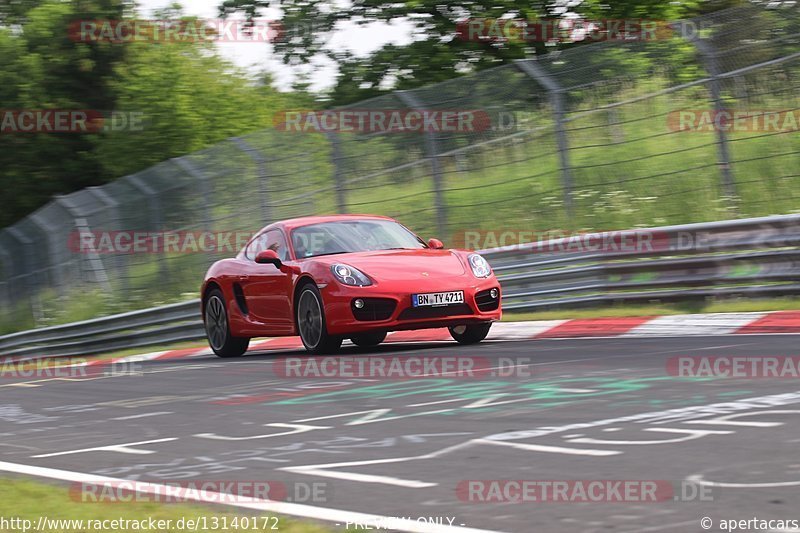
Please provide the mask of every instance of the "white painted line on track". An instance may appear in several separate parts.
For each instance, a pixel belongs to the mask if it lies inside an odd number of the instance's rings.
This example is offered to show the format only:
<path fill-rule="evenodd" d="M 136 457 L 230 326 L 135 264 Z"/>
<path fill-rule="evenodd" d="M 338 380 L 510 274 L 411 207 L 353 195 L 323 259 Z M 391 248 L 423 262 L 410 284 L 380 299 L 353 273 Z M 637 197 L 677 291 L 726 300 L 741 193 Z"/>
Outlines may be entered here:
<path fill-rule="evenodd" d="M 742 488 L 747 489 L 768 488 L 791 487 L 800 486 L 800 480 L 780 482 L 746 483 L 720 482 L 707 480 L 701 475 L 692 475 L 685 478 L 689 483 L 706 486 L 722 488 Z"/>
<path fill-rule="evenodd" d="M 159 412 L 147 413 L 132 415 L 113 418 L 110 420 L 115 420 L 119 421 L 136 419 L 164 415 L 173 414 L 173 412 L 169 412 L 165 411 L 166 412 Z"/>
<path fill-rule="evenodd" d="M 380 524 L 388 529 L 416 533 L 452 532 L 457 533 L 500 533 L 495 530 L 488 530 L 422 522 L 380 515 L 305 505 L 252 498 L 240 498 L 242 502 L 228 503 L 224 505 L 259 511 L 338 523 L 365 524 Z M 4 462 L 0 462 L 0 471 L 47 478 L 77 483 L 105 484 L 116 487 L 127 480 L 77 472 Z M 208 504 L 217 504 L 230 498 L 223 494 L 199 491 L 194 494 L 187 494 L 187 500 Z M 137 492 L 149 494 L 164 494 L 168 486 L 154 483 L 136 482 Z"/>
<path fill-rule="evenodd" d="M 378 483 L 407 488 L 426 488 L 436 486 L 439 484 L 415 480 L 409 480 L 390 476 L 376 475 L 320 469 L 306 469 L 301 472 L 305 474 L 357 482 L 368 483 Z"/>
<path fill-rule="evenodd" d="M 419 403 L 414 404 L 410 404 L 406 407 L 417 407 L 447 403 L 469 401 L 469 399 L 465 398 L 453 398 L 455 399 L 450 399 L 434 401 Z"/>
<path fill-rule="evenodd" d="M 279 470 L 300 474 L 313 475 L 366 483 L 378 483 L 409 488 L 424 488 L 438 485 L 438 483 L 419 481 L 379 475 L 368 475 L 351 472 L 334 471 L 329 469 L 358 466 L 368 466 L 381 464 L 400 463 L 437 458 L 457 450 L 468 448 L 472 445 L 474 441 L 466 441 L 427 454 L 416 456 L 388 458 L 334 463 L 294 466 L 279 468 Z"/>
<path fill-rule="evenodd" d="M 688 521 L 676 523 L 662 524 L 663 525 L 653 526 L 647 527 L 629 532 L 630 533 L 642 533 L 667 529 L 674 530 L 672 531 L 678 530 L 679 527 L 690 525 L 696 525 L 700 522 L 697 520 L 691 520 L 693 521 Z"/>
<path fill-rule="evenodd" d="M 152 454 L 157 452 L 149 450 L 142 450 L 131 448 L 133 446 L 174 441 L 179 439 L 176 437 L 153 440 L 119 444 L 88 448 L 68 451 L 43 454 L 32 456 L 34 458 L 45 458 L 66 455 L 90 452 L 95 451 L 103 451 L 132 454 Z"/>
<path fill-rule="evenodd" d="M 290 428 L 290 431 L 277 433 L 265 434 L 240 437 L 235 437 L 220 435 L 213 433 L 199 433 L 192 436 L 196 437 L 214 440 L 237 441 L 242 441 L 253 440 L 290 435 L 322 429 L 330 429 L 330 426 L 319 426 L 283 423 L 270 423 L 263 426 L 269 427 Z"/>
<path fill-rule="evenodd" d="M 556 446 L 531 444 L 506 441 L 499 441 L 483 439 L 475 439 L 474 443 L 489 445 L 496 445 L 505 446 L 528 451 L 535 451 L 549 453 L 556 453 L 572 455 L 601 456 L 609 456 L 618 455 L 622 453 L 618 451 L 586 449 L 568 448 Z"/>

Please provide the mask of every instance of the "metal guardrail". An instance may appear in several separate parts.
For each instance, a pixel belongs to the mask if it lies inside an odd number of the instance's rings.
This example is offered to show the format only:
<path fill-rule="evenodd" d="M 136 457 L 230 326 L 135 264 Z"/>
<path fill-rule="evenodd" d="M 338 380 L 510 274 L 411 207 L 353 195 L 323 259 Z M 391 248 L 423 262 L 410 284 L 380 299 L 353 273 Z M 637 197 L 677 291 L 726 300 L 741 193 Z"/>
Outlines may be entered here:
<path fill-rule="evenodd" d="M 0 337 L 0 353 L 3 357 L 24 356 L 68 356 L 89 355 L 116 350 L 195 340 L 204 338 L 205 334 L 200 315 L 200 299 L 148 309 L 130 312 L 84 321 L 20 332 Z"/>
<path fill-rule="evenodd" d="M 489 260 L 503 287 L 503 310 L 519 311 L 654 301 L 684 301 L 719 296 L 776 296 L 800 293 L 800 214 L 579 235 L 560 239 L 482 250 L 482 254 Z M 0 337 L 0 355 L 5 356 L 65 356 L 88 355 L 120 349 L 202 339 L 205 335 L 202 325 L 199 299 L 186 302 L 58 326 L 36 329 Z"/>
<path fill-rule="evenodd" d="M 611 304 L 619 302 L 682 301 L 718 296 L 774 296 L 800 293 L 800 215 L 787 215 L 749 219 L 642 229 L 606 234 L 591 234 L 531 244 L 486 250 L 482 252 L 490 261 L 503 286 L 503 308 L 507 311 L 518 311 Z M 585 248 L 604 236 L 611 236 L 610 243 L 599 251 L 587 253 Z M 613 249 L 627 237 L 634 242 L 639 238 L 650 246 L 632 246 L 627 250 Z"/>

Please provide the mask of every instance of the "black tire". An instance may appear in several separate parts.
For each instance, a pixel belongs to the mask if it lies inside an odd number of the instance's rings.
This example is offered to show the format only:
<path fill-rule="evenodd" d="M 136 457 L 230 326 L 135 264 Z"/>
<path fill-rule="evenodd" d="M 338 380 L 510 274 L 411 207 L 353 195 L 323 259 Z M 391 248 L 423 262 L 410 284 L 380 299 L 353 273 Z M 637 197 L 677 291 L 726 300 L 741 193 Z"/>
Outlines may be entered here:
<path fill-rule="evenodd" d="M 373 347 L 378 345 L 385 340 L 388 332 L 382 331 L 372 332 L 355 335 L 349 339 L 356 345 L 362 347 Z"/>
<path fill-rule="evenodd" d="M 324 309 L 321 295 L 315 284 L 309 282 L 301 289 L 295 304 L 295 316 L 298 332 L 307 351 L 313 354 L 320 354 L 335 353 L 340 348 L 343 338 L 339 336 L 335 336 L 328 334 L 326 325 Z"/>
<path fill-rule="evenodd" d="M 462 344 L 473 344 L 478 343 L 485 339 L 491 327 L 492 323 L 484 323 L 486 324 L 481 324 L 454 326 L 448 328 L 452 337 L 458 342 Z"/>
<path fill-rule="evenodd" d="M 244 354 L 248 347 L 250 338 L 244 337 L 235 337 L 230 334 L 229 322 L 224 297 L 220 289 L 211 289 L 206 299 L 204 311 L 204 322 L 209 345 L 216 355 L 222 358 L 229 358 L 238 357 Z"/>

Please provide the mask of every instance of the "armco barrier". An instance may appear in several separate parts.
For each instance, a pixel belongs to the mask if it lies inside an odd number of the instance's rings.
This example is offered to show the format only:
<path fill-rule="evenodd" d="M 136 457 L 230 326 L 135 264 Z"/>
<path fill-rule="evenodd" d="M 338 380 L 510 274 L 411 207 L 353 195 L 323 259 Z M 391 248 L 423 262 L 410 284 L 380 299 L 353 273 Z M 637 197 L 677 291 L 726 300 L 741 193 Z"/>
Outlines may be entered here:
<path fill-rule="evenodd" d="M 190 301 L 62 325 L 36 329 L 12 334 L 0 337 L 0 353 L 2 357 L 23 356 L 68 356 L 89 355 L 114 350 L 201 339 L 205 336 L 200 315 L 200 299 Z"/>
<path fill-rule="evenodd" d="M 609 247 L 588 253 L 581 243 L 602 241 L 602 234 L 590 234 L 543 242 L 489 249 L 480 251 L 490 262 L 503 287 L 503 309 L 507 311 L 606 305 L 617 302 L 682 301 L 718 296 L 747 296 L 768 297 L 800 293 L 800 214 L 630 230 L 616 233 L 648 235 L 654 243 L 652 247 L 627 251 Z M 204 338 L 199 299 L 186 302 L 58 326 L 36 329 L 0 337 L 1 356 L 64 356 L 87 355 L 127 348 L 149 346 Z"/>

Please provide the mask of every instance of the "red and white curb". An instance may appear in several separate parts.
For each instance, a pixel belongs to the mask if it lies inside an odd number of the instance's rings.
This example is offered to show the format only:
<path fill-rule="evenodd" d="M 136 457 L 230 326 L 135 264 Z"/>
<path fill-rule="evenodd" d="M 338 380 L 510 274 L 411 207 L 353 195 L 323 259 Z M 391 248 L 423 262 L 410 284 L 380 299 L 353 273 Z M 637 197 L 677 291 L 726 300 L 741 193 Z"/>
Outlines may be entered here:
<path fill-rule="evenodd" d="M 514 322 L 498 322 L 493 325 L 487 340 L 492 341 L 517 341 L 541 339 L 580 338 L 688 336 L 738 334 L 800 333 L 800 311 L 780 311 L 772 312 L 696 314 L 657 316 L 601 318 Z M 451 342 L 452 338 L 446 328 L 390 332 L 385 343 Z M 251 343 L 249 352 L 301 350 L 303 345 L 298 337 L 281 337 Z M 148 354 L 156 360 L 204 356 L 212 353 L 209 348 L 196 348 Z M 134 359 L 123 358 L 123 363 Z"/>
<path fill-rule="evenodd" d="M 487 341 L 518 341 L 544 339 L 672 337 L 709 335 L 766 334 L 800 334 L 800 311 L 778 311 L 772 312 L 699 314 L 656 316 L 599 318 L 495 323 L 487 337 Z M 74 366 L 92 366 L 160 360 L 174 360 L 212 355 L 210 348 L 186 348 L 108 359 L 101 359 L 80 363 Z M 451 342 L 452 338 L 446 328 L 391 332 L 387 336 L 385 343 L 414 343 Z M 251 342 L 249 353 L 302 350 L 303 346 L 299 337 L 280 337 Z"/>

